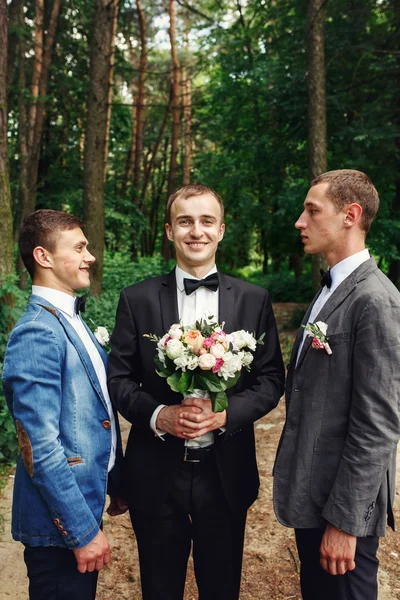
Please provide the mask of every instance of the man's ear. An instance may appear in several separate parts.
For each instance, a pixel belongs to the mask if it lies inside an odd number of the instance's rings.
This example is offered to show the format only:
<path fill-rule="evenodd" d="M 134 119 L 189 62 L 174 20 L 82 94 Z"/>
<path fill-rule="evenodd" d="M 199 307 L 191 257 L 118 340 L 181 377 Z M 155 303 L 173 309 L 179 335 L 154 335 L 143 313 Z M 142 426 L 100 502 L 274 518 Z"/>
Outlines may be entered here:
<path fill-rule="evenodd" d="M 352 203 L 346 206 L 346 211 L 344 221 L 344 225 L 347 227 L 351 227 L 360 222 L 362 214 L 362 207 L 357 203 Z"/>
<path fill-rule="evenodd" d="M 223 237 L 224 237 L 225 229 L 225 223 L 222 223 L 220 227 L 218 241 L 222 241 Z"/>
<path fill-rule="evenodd" d="M 43 268 L 52 268 L 51 253 L 50 253 L 44 248 L 40 246 L 38 246 L 34 248 L 33 253 L 33 257 L 37 264 L 41 266 Z"/>
<path fill-rule="evenodd" d="M 165 225 L 165 229 L 168 240 L 172 241 L 172 242 L 174 241 L 173 236 L 172 229 L 170 225 L 171 224 L 166 223 Z"/>

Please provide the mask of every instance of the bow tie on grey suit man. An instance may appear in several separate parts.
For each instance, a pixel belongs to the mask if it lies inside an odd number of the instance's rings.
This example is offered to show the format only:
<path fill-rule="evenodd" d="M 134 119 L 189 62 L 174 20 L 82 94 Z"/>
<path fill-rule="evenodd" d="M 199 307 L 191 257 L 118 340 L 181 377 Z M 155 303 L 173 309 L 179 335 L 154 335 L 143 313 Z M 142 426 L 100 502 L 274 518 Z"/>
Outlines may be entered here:
<path fill-rule="evenodd" d="M 218 273 L 216 272 L 203 279 L 198 280 L 194 279 L 184 278 L 183 281 L 186 295 L 189 295 L 195 291 L 200 287 L 205 287 L 213 292 L 217 291 L 219 286 L 219 282 Z"/>
<path fill-rule="evenodd" d="M 74 309 L 76 314 L 79 315 L 80 312 L 85 312 L 86 302 L 86 296 L 82 296 L 80 297 L 76 297 L 75 300 Z"/>
<path fill-rule="evenodd" d="M 327 271 L 320 269 L 321 279 L 321 286 L 323 287 L 326 285 L 327 288 L 330 289 L 332 284 L 332 280 L 330 270 L 329 268 Z"/>

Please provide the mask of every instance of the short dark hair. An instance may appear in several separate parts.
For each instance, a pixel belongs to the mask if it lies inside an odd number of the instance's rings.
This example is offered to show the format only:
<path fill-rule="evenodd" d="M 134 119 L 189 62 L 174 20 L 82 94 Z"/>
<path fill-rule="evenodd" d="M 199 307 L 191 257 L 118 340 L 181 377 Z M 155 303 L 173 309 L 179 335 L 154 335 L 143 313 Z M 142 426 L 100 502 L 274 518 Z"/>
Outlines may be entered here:
<path fill-rule="evenodd" d="M 71 230 L 83 226 L 83 222 L 76 216 L 65 212 L 48 209 L 39 209 L 23 219 L 19 235 L 19 249 L 22 260 L 31 277 L 34 277 L 35 265 L 35 261 L 33 257 L 33 252 L 36 247 L 41 246 L 45 248 L 50 252 L 55 251 L 60 232 L 67 230 Z"/>
<path fill-rule="evenodd" d="M 357 170 L 345 169 L 341 169 L 324 173 L 315 178 L 311 183 L 311 187 L 324 183 L 330 184 L 326 191 L 326 195 L 336 207 L 338 211 L 342 210 L 345 206 L 353 202 L 357 203 L 362 207 L 361 228 L 367 233 L 379 208 L 379 196 L 377 191 L 369 177 L 365 174 Z"/>
<path fill-rule="evenodd" d="M 170 224 L 171 218 L 171 207 L 176 199 L 186 199 L 193 196 L 199 196 L 203 195 L 208 194 L 212 195 L 218 202 L 220 206 L 221 210 L 221 218 L 223 221 L 224 215 L 224 207 L 222 199 L 216 191 L 209 187 L 199 184 L 191 184 L 182 187 L 170 196 L 167 202 L 166 211 L 166 222 Z"/>

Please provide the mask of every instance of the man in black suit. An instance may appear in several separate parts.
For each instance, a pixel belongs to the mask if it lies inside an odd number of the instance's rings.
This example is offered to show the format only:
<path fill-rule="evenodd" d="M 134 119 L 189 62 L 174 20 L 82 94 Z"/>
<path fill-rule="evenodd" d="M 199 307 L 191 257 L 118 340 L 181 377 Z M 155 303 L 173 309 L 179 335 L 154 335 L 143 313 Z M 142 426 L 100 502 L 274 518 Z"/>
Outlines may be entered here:
<path fill-rule="evenodd" d="M 166 235 L 175 244 L 177 267 L 170 274 L 141 282 L 122 291 L 118 308 L 109 365 L 109 387 L 112 399 L 121 414 L 132 424 L 126 454 L 125 478 L 131 517 L 138 544 L 143 600 L 179 600 L 183 598 L 187 564 L 192 542 L 195 572 L 201 600 L 236 600 L 239 596 L 244 533 L 247 510 L 257 497 L 259 482 L 256 460 L 253 423 L 274 408 L 282 395 L 284 374 L 275 321 L 268 293 L 262 289 L 217 272 L 215 258 L 218 243 L 224 236 L 223 205 L 218 194 L 206 186 L 193 185 L 184 187 L 170 197 L 167 207 Z M 182 399 L 180 395 L 171 391 L 165 380 L 155 375 L 155 345 L 142 334 L 152 333 L 162 337 L 175 322 L 187 325 L 212 315 L 220 323 L 225 322 L 225 332 L 242 329 L 255 333 L 257 338 L 265 332 L 264 344 L 257 347 L 250 373 L 245 371 L 234 388 L 228 391 L 229 405 L 226 411 L 213 414 L 210 400 L 198 397 Z M 194 283 L 197 289 L 184 291 Z"/>

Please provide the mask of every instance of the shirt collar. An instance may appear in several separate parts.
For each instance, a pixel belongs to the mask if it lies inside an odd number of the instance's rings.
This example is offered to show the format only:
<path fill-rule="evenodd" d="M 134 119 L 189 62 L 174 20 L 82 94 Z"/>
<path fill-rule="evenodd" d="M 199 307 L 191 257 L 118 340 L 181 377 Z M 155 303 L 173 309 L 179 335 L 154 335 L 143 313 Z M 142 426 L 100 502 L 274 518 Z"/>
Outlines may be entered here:
<path fill-rule="evenodd" d="M 36 285 L 32 285 L 32 293 L 39 296 L 43 298 L 49 302 L 54 306 L 72 318 L 75 314 L 75 297 L 55 289 Z"/>
<path fill-rule="evenodd" d="M 338 263 L 330 269 L 330 272 L 332 280 L 331 291 L 336 288 L 357 268 L 364 262 L 370 258 L 370 254 L 367 248 L 346 258 Z"/>
<path fill-rule="evenodd" d="M 184 285 L 183 281 L 185 277 L 186 278 L 198 280 L 200 278 L 197 278 L 192 275 L 185 272 L 177 265 L 175 271 L 176 280 L 177 288 L 178 288 L 180 292 L 184 292 Z M 216 272 L 217 272 L 217 268 L 215 264 L 214 266 L 202 279 Z"/>

